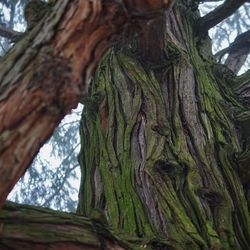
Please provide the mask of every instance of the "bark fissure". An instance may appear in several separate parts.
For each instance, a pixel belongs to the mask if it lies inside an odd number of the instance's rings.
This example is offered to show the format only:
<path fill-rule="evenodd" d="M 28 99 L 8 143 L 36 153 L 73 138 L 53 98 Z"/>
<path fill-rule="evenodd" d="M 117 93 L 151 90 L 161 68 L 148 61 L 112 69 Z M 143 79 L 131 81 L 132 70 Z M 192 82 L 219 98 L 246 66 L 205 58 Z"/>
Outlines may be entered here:
<path fill-rule="evenodd" d="M 165 58 L 166 62 L 162 68 L 152 66 L 152 51 L 146 53 L 139 47 L 131 49 L 123 45 L 117 46 L 107 54 L 99 67 L 106 68 L 105 78 L 98 69 L 90 95 L 101 89 L 112 89 L 112 94 L 108 91 L 109 105 L 108 119 L 112 125 L 115 118 L 117 122 L 117 131 L 113 128 L 109 128 L 109 133 L 104 140 L 104 144 L 120 153 L 116 155 L 120 164 L 120 173 L 109 175 L 117 181 L 117 185 L 102 191 L 111 199 L 106 209 L 110 223 L 116 227 L 117 232 L 127 232 L 131 236 L 139 237 L 153 241 L 154 234 L 158 234 L 162 237 L 176 249 L 186 249 L 191 247 L 195 249 L 205 249 L 218 248 L 233 249 L 238 248 L 247 249 L 249 236 L 249 216 L 242 186 L 232 161 L 232 156 L 241 150 L 234 123 L 229 110 L 223 108 L 233 106 L 242 109 L 235 95 L 224 87 L 228 81 L 227 77 L 222 78 L 214 73 L 213 65 L 208 59 L 204 59 L 204 44 L 198 43 L 193 30 L 193 24 L 196 17 L 184 16 L 183 8 L 179 11 L 178 4 L 168 18 L 165 39 Z M 112 193 L 120 191 L 125 199 L 129 199 L 133 206 L 129 214 L 127 203 L 119 202 L 119 213 L 112 205 Z M 131 231 L 132 227 L 127 228 L 125 224 L 113 223 L 120 212 L 124 215 L 124 220 L 129 220 L 135 229 Z M 115 136 L 118 142 L 115 149 L 113 141 L 108 141 Z M 91 131 L 84 131 L 85 138 L 91 136 Z M 85 122 L 90 123 L 86 112 L 84 118 Z M 81 189 L 84 190 L 87 183 L 82 183 Z M 104 62 L 109 60 L 109 66 Z M 102 175 L 108 175 L 103 170 Z M 143 225 L 148 227 L 146 231 Z M 240 224 L 243 229 L 239 229 Z"/>

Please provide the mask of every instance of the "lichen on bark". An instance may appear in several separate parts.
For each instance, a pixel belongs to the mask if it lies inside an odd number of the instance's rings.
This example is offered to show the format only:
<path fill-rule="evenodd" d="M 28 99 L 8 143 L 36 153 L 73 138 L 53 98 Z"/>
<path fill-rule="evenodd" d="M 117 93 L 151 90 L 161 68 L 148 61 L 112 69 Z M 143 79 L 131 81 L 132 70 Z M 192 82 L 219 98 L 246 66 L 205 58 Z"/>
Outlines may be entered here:
<path fill-rule="evenodd" d="M 148 53 L 146 59 L 139 46 L 116 46 L 107 53 L 98 67 L 89 92 L 92 103 L 88 102 L 83 113 L 80 130 L 82 147 L 79 157 L 82 170 L 82 178 L 78 213 L 88 215 L 93 208 L 99 208 L 103 210 L 112 228 L 119 234 L 131 241 L 141 239 L 150 244 L 156 239 L 175 249 L 230 249 L 249 249 L 249 215 L 242 185 L 237 170 L 237 162 L 232 159 L 242 150 L 230 107 L 238 110 L 243 108 L 236 95 L 226 87 L 234 76 L 221 78 L 214 70 L 216 66 L 206 39 L 198 40 L 192 26 L 198 16 L 184 15 L 186 6 L 179 3 L 166 21 L 173 25 L 166 27 L 164 39 L 165 47 L 160 67 L 148 57 L 152 52 Z"/>

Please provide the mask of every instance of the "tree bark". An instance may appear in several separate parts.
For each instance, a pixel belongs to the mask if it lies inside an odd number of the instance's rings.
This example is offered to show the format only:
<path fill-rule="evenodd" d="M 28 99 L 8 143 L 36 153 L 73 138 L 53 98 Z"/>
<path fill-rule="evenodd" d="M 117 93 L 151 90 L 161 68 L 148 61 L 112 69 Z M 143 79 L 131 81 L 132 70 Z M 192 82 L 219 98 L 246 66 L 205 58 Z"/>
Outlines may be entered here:
<path fill-rule="evenodd" d="M 86 95 L 92 73 L 105 50 L 116 41 L 122 38 L 127 31 L 135 24 L 139 26 L 146 23 L 172 4 L 173 0 L 138 0 L 108 1 L 64 0 L 57 2 L 53 9 L 29 32 L 23 38 L 6 56 L 0 64 L 0 118 L 1 122 L 0 127 L 0 207 L 3 205 L 8 194 L 29 165 L 41 146 L 49 137 L 62 118 L 76 106 L 82 96 Z"/>
<path fill-rule="evenodd" d="M 7 250 L 12 249 L 25 250 L 29 249 L 36 250 L 44 250 L 48 249 L 55 250 L 76 250 L 85 249 L 87 250 L 102 249 L 122 250 L 131 248 L 128 244 L 112 236 L 112 232 L 104 225 L 100 223 L 97 225 L 93 219 L 86 218 L 71 214 L 51 210 L 47 209 L 24 205 L 19 205 L 8 203 L 1 211 L 0 216 L 0 246 L 1 250 Z"/>
<path fill-rule="evenodd" d="M 11 40 L 13 40 L 19 36 L 20 34 L 21 36 L 21 33 L 13 30 L 11 30 L 1 25 L 0 26 L 0 35 L 3 37 L 5 37 Z"/>
<path fill-rule="evenodd" d="M 249 159 L 249 133 L 244 132 L 250 119 L 248 97 L 249 73 L 238 79 L 227 67 L 217 64 L 211 56 L 211 47 L 204 34 L 197 34 L 196 25 L 200 19 L 187 1 L 179 1 L 165 19 L 160 7 L 170 7 L 171 1 L 96 1 L 64 0 L 59 3 L 47 18 L 48 22 L 38 24 L 9 54 L 1 66 L 0 116 L 3 122 L 0 126 L 0 192 L 2 205 L 9 190 L 27 166 L 41 145 L 61 119 L 82 97 L 85 107 L 80 129 L 82 146 L 79 158 L 82 174 L 78 213 L 91 219 L 35 209 L 8 207 L 0 212 L 1 232 L 0 246 L 4 249 L 45 249 L 49 247 L 53 249 L 141 249 L 250 249 L 249 187 L 250 177 L 248 173 Z M 122 40 L 106 53 L 98 67 L 94 79 L 90 82 L 91 74 L 104 51 L 117 39 Z M 132 26 L 143 31 L 142 35 L 129 40 L 121 39 L 126 34 L 134 33 Z M 156 15 L 160 18 L 150 22 Z M 96 216 L 92 211 L 98 211 Z M 145 22 L 149 28 L 144 27 Z M 247 142 L 242 139 L 247 137 Z"/>
<path fill-rule="evenodd" d="M 107 53 L 98 67 L 90 89 L 89 97 L 84 100 L 85 107 L 80 130 L 82 148 L 79 156 L 82 174 L 78 212 L 83 215 L 89 216 L 93 208 L 102 209 L 117 235 L 121 235 L 126 240 L 140 239 L 146 242 L 155 242 L 154 249 L 250 249 L 250 221 L 246 198 L 238 170 L 241 164 L 236 158 L 244 149 L 236 120 L 237 113 L 247 110 L 232 90 L 232 86 L 236 79 L 227 68 L 216 63 L 206 56 L 212 54 L 206 39 L 198 37 L 195 29 L 198 18 L 195 12 L 191 12 L 185 1 L 179 1 L 167 19 L 164 37 L 164 46 L 152 47 L 156 52 L 141 53 L 140 44 L 136 47 L 134 42 L 127 46 L 117 46 Z M 158 65 L 154 58 L 160 48 L 164 48 Z M 154 32 L 151 37 L 152 44 L 156 40 Z"/>

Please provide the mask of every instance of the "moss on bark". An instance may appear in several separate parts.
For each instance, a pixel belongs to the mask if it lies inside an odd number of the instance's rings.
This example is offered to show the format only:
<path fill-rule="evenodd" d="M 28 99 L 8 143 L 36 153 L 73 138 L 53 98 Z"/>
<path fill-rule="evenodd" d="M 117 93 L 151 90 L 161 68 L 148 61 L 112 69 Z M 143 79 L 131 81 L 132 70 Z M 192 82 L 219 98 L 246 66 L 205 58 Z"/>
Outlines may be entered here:
<path fill-rule="evenodd" d="M 79 157 L 83 173 L 80 194 L 78 213 L 88 215 L 93 208 L 99 208 L 103 210 L 112 228 L 119 234 L 129 240 L 142 239 L 149 244 L 156 238 L 160 238 L 174 249 L 249 249 L 249 215 L 241 181 L 236 170 L 237 164 L 232 157 L 242 150 L 233 119 L 230 108 L 241 109 L 242 107 L 234 93 L 229 90 L 234 76 L 221 78 L 215 71 L 216 64 L 211 57 L 204 57 L 212 54 L 206 40 L 198 39 L 192 29 L 196 14 L 183 16 L 184 5 L 178 4 L 168 20 L 173 25 L 166 32 L 167 37 L 164 55 L 166 61 L 161 66 L 147 62 L 140 53 L 140 48 L 122 46 L 114 48 L 107 53 L 98 68 L 90 89 L 92 104 L 88 102 L 83 113 L 81 128 L 82 149 Z"/>

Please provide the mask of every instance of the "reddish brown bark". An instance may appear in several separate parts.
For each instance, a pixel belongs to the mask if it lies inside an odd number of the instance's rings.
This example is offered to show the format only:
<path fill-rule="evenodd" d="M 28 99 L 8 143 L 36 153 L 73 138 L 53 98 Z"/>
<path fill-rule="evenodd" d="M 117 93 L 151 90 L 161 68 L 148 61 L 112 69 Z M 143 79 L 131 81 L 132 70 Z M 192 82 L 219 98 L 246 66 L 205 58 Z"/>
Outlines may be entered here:
<path fill-rule="evenodd" d="M 158 15 L 163 8 L 169 9 L 174 0 L 142 0 L 108 1 L 65 0 L 58 2 L 51 13 L 20 41 L 0 65 L 0 148 L 0 207 L 4 204 L 7 196 L 20 177 L 25 171 L 41 146 L 48 138 L 61 120 L 79 101 L 80 96 L 87 94 L 88 84 L 93 71 L 104 52 L 113 42 L 121 39 L 130 30 L 131 26 L 137 24 L 141 25 Z"/>

